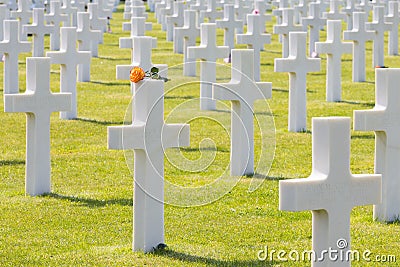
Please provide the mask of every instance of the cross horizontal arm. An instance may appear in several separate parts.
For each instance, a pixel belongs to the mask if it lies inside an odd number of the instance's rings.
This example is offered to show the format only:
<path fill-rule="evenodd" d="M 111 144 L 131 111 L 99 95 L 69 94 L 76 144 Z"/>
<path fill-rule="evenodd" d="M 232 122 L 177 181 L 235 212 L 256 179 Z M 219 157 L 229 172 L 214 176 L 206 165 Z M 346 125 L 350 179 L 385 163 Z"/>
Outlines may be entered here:
<path fill-rule="evenodd" d="M 133 125 L 121 126 L 116 126 L 108 127 L 108 149 L 122 150 L 137 149 L 145 149 L 145 130 L 146 126 L 145 123 L 134 123 Z"/>

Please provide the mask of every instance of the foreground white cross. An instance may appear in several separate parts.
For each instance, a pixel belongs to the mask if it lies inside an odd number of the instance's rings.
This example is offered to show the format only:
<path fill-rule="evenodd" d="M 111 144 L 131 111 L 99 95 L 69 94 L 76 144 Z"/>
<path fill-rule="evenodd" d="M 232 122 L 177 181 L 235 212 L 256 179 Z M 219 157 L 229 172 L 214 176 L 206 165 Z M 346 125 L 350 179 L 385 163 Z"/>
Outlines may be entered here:
<path fill-rule="evenodd" d="M 343 54 L 350 53 L 352 52 L 352 43 L 347 42 L 347 43 L 341 41 L 342 29 L 342 21 L 338 20 L 328 20 L 327 25 L 327 38 L 326 42 L 315 42 L 316 48 L 315 49 L 318 54 L 323 53 L 327 54 L 326 86 L 326 101 L 331 102 L 341 101 L 341 83 L 342 77 L 341 73 L 342 71 L 341 58 Z"/>
<path fill-rule="evenodd" d="M 365 81 L 366 77 L 366 55 L 365 44 L 367 41 L 374 40 L 376 34 L 372 31 L 367 31 L 365 24 L 367 18 L 365 13 L 361 12 L 353 12 L 353 29 L 349 31 L 344 31 L 344 40 L 353 40 L 353 55 L 352 74 L 352 78 L 353 82 L 361 82 Z"/>
<path fill-rule="evenodd" d="M 363 131 L 375 131 L 375 173 L 382 174 L 382 203 L 374 206 L 374 219 L 388 222 L 396 220 L 400 217 L 400 171 L 399 167 L 400 157 L 400 105 L 399 107 L 400 95 L 399 85 L 400 83 L 400 69 L 376 69 L 376 80 L 375 84 L 376 92 L 376 102 L 375 106 L 372 110 L 354 111 L 354 130 Z"/>
<path fill-rule="evenodd" d="M 350 214 L 353 207 L 357 206 L 375 204 L 379 203 L 381 199 L 381 175 L 353 175 L 350 171 L 350 118 L 342 117 L 332 117 L 328 118 L 313 118 L 312 125 L 312 172 L 308 178 L 286 180 L 279 183 L 279 210 L 296 211 L 312 210 L 312 249 L 315 253 L 316 261 L 312 261 L 312 266 L 351 266 L 348 253 L 351 248 L 350 243 Z M 345 255 L 342 260 L 339 256 L 335 262 L 323 251 L 336 250 L 336 256 Z"/>
<path fill-rule="evenodd" d="M 216 23 L 202 23 L 200 31 L 201 33 L 201 41 L 200 45 L 195 47 L 191 46 L 187 48 L 188 58 L 199 58 L 203 61 L 200 62 L 200 109 L 203 110 L 216 110 L 216 102 L 212 98 L 212 85 L 216 80 L 216 60 L 219 58 L 227 58 L 229 55 L 229 48 L 225 46 L 217 46 L 216 39 Z"/>
<path fill-rule="evenodd" d="M 250 175 L 254 173 L 254 138 L 253 113 L 254 115 L 253 105 L 256 100 L 271 98 L 272 93 L 272 84 L 265 82 L 255 82 L 253 65 L 254 57 L 254 51 L 250 49 L 232 49 L 232 56 L 231 81 L 228 83 L 218 83 L 213 84 L 213 98 L 219 100 L 229 100 L 232 102 L 231 123 L 231 148 L 230 161 L 231 175 L 235 176 Z"/>
<path fill-rule="evenodd" d="M 143 80 L 133 85 L 134 89 L 134 93 L 132 106 L 133 110 L 132 125 L 108 127 L 108 148 L 122 150 L 134 150 L 134 204 L 133 251 L 139 251 L 150 252 L 159 244 L 164 242 L 164 148 L 189 146 L 189 125 L 185 124 L 165 124 L 164 119 L 164 85 L 163 81 L 155 80 Z"/>
<path fill-rule="evenodd" d="M 65 111 L 70 110 L 71 106 L 71 93 L 59 93 L 53 94 L 50 90 L 50 58 L 40 57 L 42 58 L 27 58 L 26 61 L 26 92 L 22 94 L 4 94 L 4 112 L 26 112 L 27 120 L 26 138 L 27 142 L 26 155 L 26 194 L 33 196 L 51 192 L 51 177 L 50 154 L 50 116 L 52 112 Z"/>
<path fill-rule="evenodd" d="M 19 91 L 18 59 L 20 53 L 25 52 L 31 52 L 31 42 L 21 42 L 19 39 L 19 21 L 15 20 L 6 20 L 3 22 L 4 26 L 4 40 L 0 42 L 0 52 L 3 52 L 5 56 L 4 62 L 3 89 L 5 94 L 18 93 Z"/>
<path fill-rule="evenodd" d="M 289 110 L 288 114 L 289 118 L 288 123 L 288 130 L 294 132 L 306 131 L 306 124 L 307 118 L 306 113 L 306 76 L 308 72 L 315 72 L 320 70 L 320 58 L 307 58 L 306 53 L 306 45 L 307 33 L 299 32 L 291 32 L 289 35 L 289 56 L 286 58 L 275 59 L 275 72 L 289 72 Z"/>
<path fill-rule="evenodd" d="M 60 51 L 51 51 L 46 53 L 47 56 L 51 58 L 51 64 L 61 64 L 60 85 L 60 92 L 70 92 L 72 95 L 72 106 L 71 111 L 64 112 L 60 112 L 60 119 L 72 119 L 77 118 L 77 90 L 76 86 L 77 80 L 77 66 L 80 64 L 89 64 L 91 59 L 91 52 L 87 51 L 77 51 L 76 47 L 77 41 L 77 33 L 75 27 L 62 27 L 61 30 L 61 44 Z"/>

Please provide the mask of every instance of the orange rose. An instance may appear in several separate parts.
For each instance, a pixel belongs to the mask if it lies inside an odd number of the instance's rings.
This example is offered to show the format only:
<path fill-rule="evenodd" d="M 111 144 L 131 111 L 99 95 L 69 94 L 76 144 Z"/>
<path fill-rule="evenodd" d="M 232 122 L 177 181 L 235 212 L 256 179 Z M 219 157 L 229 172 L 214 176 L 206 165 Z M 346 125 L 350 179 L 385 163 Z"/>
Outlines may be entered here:
<path fill-rule="evenodd" d="M 144 79 L 145 75 L 145 73 L 143 69 L 139 67 L 135 67 L 131 69 L 130 74 L 130 81 L 136 83 Z"/>

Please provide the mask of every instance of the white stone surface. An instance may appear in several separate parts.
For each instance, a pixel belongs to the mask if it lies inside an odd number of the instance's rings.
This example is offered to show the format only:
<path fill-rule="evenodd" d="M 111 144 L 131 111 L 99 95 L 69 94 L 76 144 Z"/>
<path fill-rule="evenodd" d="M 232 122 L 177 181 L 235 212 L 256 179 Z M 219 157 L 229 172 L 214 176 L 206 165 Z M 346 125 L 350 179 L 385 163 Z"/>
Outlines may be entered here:
<path fill-rule="evenodd" d="M 339 0 L 330 0 L 330 5 L 329 12 L 323 12 L 323 17 L 329 20 L 337 20 L 346 21 L 346 13 L 344 13 L 340 11 L 340 7 L 341 1 Z"/>
<path fill-rule="evenodd" d="M 399 104 L 400 98 L 400 92 L 398 87 L 400 83 L 400 69 L 376 69 L 376 79 L 375 83 L 376 99 L 375 107 L 371 110 L 354 111 L 354 130 L 361 131 L 375 131 L 375 173 L 382 174 L 382 203 L 374 206 L 374 220 L 390 222 L 396 220 L 400 217 L 400 172 L 399 168 L 400 154 L 400 139 L 398 138 L 400 134 L 400 108 Z"/>
<path fill-rule="evenodd" d="M 60 51 L 49 51 L 45 55 L 51 58 L 51 64 L 61 64 L 60 81 L 60 91 L 70 93 L 72 94 L 72 102 L 71 111 L 64 111 L 60 112 L 60 118 L 69 120 L 77 118 L 77 89 L 76 85 L 77 81 L 77 66 L 81 64 L 89 64 L 91 59 L 91 52 L 87 51 L 77 51 L 76 45 L 77 43 L 77 33 L 75 27 L 61 27 L 61 42 Z"/>
<path fill-rule="evenodd" d="M 380 66 L 384 66 L 384 33 L 390 30 L 391 24 L 384 22 L 384 6 L 374 6 L 373 11 L 373 18 L 372 22 L 366 22 L 366 30 L 371 30 L 375 32 L 375 37 L 373 41 L 373 67 Z"/>
<path fill-rule="evenodd" d="M 256 100 L 271 98 L 272 94 L 272 84 L 267 82 L 255 82 L 253 65 L 254 57 L 254 51 L 250 49 L 232 49 L 232 55 L 231 81 L 228 83 L 217 83 L 213 84 L 213 98 L 217 100 L 229 100 L 232 102 L 231 125 L 230 168 L 230 172 L 232 176 L 250 175 L 254 173 L 254 136 L 253 113 L 254 115 L 253 105 Z"/>
<path fill-rule="evenodd" d="M 327 38 L 326 42 L 316 42 L 316 52 L 319 54 L 323 53 L 327 54 L 326 73 L 326 100 L 329 102 L 334 102 L 341 101 L 341 88 L 342 74 L 341 76 L 342 69 L 341 58 L 343 54 L 348 54 L 352 53 L 353 44 L 348 42 L 342 42 L 341 38 L 342 34 L 342 21 L 338 20 L 328 20 L 327 25 Z"/>
<path fill-rule="evenodd" d="M 188 58 L 201 59 L 200 64 L 200 110 L 216 110 L 216 102 L 212 98 L 212 85 L 216 80 L 216 60 L 219 58 L 227 58 L 230 52 L 229 47 L 223 46 L 217 46 L 216 33 L 216 23 L 202 23 L 200 28 L 201 42 L 199 46 L 191 46 L 187 47 L 187 54 Z"/>
<path fill-rule="evenodd" d="M 346 2 L 345 6 L 342 9 L 343 13 L 347 14 L 346 15 L 346 19 L 345 20 L 347 23 L 347 30 L 351 30 L 353 27 L 353 13 L 357 11 L 356 7 L 355 6 L 355 1 L 353 0 L 347 0 L 344 2 Z"/>
<path fill-rule="evenodd" d="M 395 1 L 390 1 L 389 4 L 388 14 L 385 18 L 385 22 L 391 23 L 392 25 L 389 32 L 388 47 L 388 54 L 391 55 L 398 55 L 398 37 L 399 39 L 398 33 L 400 20 L 399 11 L 399 2 Z"/>
<path fill-rule="evenodd" d="M 151 22 L 146 22 L 146 18 L 142 17 L 132 17 L 130 20 L 130 22 L 123 22 L 122 26 L 122 30 L 125 31 L 129 31 L 131 32 L 131 36 L 144 36 L 144 32 L 147 31 L 151 31 L 153 27 Z M 144 23 L 143 25 L 141 21 L 142 20 L 136 20 L 139 19 L 143 19 Z"/>
<path fill-rule="evenodd" d="M 353 57 L 352 74 L 352 78 L 353 82 L 362 82 L 366 80 L 366 49 L 365 49 L 367 41 L 374 40 L 375 36 L 375 31 L 368 31 L 365 24 L 367 19 L 366 14 L 362 12 L 353 12 L 353 29 L 350 31 L 344 31 L 344 40 L 353 40 Z"/>
<path fill-rule="evenodd" d="M 20 53 L 27 52 L 31 52 L 31 43 L 29 42 L 19 40 L 19 21 L 15 20 L 3 20 L 4 34 L 4 40 L 0 42 L 0 52 L 4 53 L 4 66 L 3 85 L 3 89 L 5 94 L 13 94 L 19 92 L 18 58 Z"/>
<path fill-rule="evenodd" d="M 260 51 L 264 50 L 264 44 L 269 44 L 271 41 L 271 35 L 264 33 L 265 29 L 265 25 L 261 25 L 261 18 L 259 15 L 247 14 L 247 32 L 244 34 L 236 34 L 237 44 L 247 44 L 249 48 L 254 50 L 254 77 L 256 81 L 260 81 Z"/>
<path fill-rule="evenodd" d="M 8 0 L 7 2 L 7 6 L 9 10 L 17 10 L 18 7 L 17 0 Z"/>
<path fill-rule="evenodd" d="M 222 28 L 224 31 L 224 46 L 228 46 L 230 49 L 234 49 L 235 45 L 235 34 L 237 30 L 242 32 L 243 25 L 243 21 L 239 20 L 238 21 L 235 17 L 234 5 L 229 4 L 225 4 L 227 5 L 224 5 L 224 15 L 223 19 L 219 20 L 216 20 L 217 29 L 218 28 Z"/>
<path fill-rule="evenodd" d="M 296 24 L 300 24 L 301 22 L 301 18 L 303 17 L 307 17 L 308 15 L 308 8 L 310 0 L 299 0 L 299 2 L 298 4 L 293 6 L 294 12 L 294 23 Z"/>
<path fill-rule="evenodd" d="M 282 42 L 282 57 L 284 58 L 288 57 L 289 53 L 289 33 L 292 32 L 300 32 L 304 31 L 302 25 L 298 25 L 294 24 L 294 10 L 291 8 L 283 8 L 282 11 L 282 23 L 273 27 L 273 30 L 274 34 L 279 34 L 281 38 Z"/>
<path fill-rule="evenodd" d="M 312 173 L 307 179 L 295 179 L 280 181 L 279 186 L 279 210 L 298 211 L 312 210 L 312 249 L 319 258 L 324 251 L 338 250 L 337 255 L 347 255 L 351 249 L 350 226 L 350 218 L 351 210 L 356 206 L 376 204 L 381 201 L 381 175 L 355 174 L 350 173 L 350 129 L 351 119 L 346 117 L 330 117 L 326 118 L 313 118 L 312 125 Z M 338 258 L 335 262 L 325 253 L 324 261 L 312 261 L 312 266 L 350 266 L 352 262 Z"/>
<path fill-rule="evenodd" d="M 71 94 L 67 93 L 51 93 L 50 88 L 50 58 L 40 57 L 42 58 L 26 58 L 26 92 L 22 94 L 4 94 L 4 112 L 25 112 L 27 117 L 26 140 L 26 194 L 33 196 L 51 192 L 51 177 L 50 154 L 50 116 L 52 112 L 65 111 L 71 109 Z"/>
<path fill-rule="evenodd" d="M 165 124 L 164 119 L 164 89 L 163 82 L 158 80 L 144 80 L 134 84 L 133 111 L 133 121 L 131 125 L 108 127 L 108 149 L 134 149 L 134 193 L 133 236 L 133 251 L 139 251 L 150 252 L 161 243 L 165 243 L 164 236 L 164 149 L 189 145 L 189 135 L 190 129 L 188 124 Z"/>
<path fill-rule="evenodd" d="M 49 35 L 52 34 L 55 28 L 54 25 L 45 25 L 44 9 L 40 8 L 33 8 L 33 20 L 32 24 L 28 25 L 24 25 L 23 28 L 24 32 L 28 34 L 32 34 L 32 40 L 33 44 L 32 57 L 44 57 L 44 39 L 45 35 Z"/>
<path fill-rule="evenodd" d="M 321 17 L 320 14 L 320 4 L 318 3 L 310 3 L 309 8 L 309 16 L 301 18 L 301 21 L 304 27 L 305 27 L 304 30 L 307 30 L 307 26 L 311 27 L 310 28 L 309 33 L 309 56 L 312 56 L 315 51 L 315 43 L 319 41 L 320 35 L 320 29 L 324 27 L 326 24 L 326 19 Z"/>
<path fill-rule="evenodd" d="M 60 49 L 60 25 L 64 26 L 64 23 L 68 21 L 68 16 L 60 12 L 61 3 L 57 0 L 58 1 L 51 1 L 50 4 L 50 11 L 49 13 L 45 15 L 46 22 L 51 24 L 55 27 L 53 31 L 50 35 L 50 50 L 56 51 Z"/>
<path fill-rule="evenodd" d="M 291 32 L 289 35 L 289 56 L 286 58 L 279 58 L 275 59 L 275 72 L 289 72 L 289 110 L 288 114 L 289 118 L 288 123 L 288 130 L 292 132 L 300 132 L 306 130 L 306 122 L 307 117 L 306 112 L 306 76 L 308 72 L 315 72 L 320 70 L 320 58 L 307 58 L 306 53 L 306 45 L 307 33 L 299 32 Z"/>

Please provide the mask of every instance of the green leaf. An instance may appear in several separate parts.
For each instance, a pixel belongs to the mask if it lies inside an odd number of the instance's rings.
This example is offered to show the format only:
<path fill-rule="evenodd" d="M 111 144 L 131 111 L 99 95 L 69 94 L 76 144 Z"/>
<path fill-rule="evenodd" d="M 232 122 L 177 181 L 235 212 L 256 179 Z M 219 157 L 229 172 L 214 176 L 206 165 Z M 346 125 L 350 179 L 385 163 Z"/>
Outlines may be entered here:
<path fill-rule="evenodd" d="M 151 69 L 151 73 L 158 73 L 159 71 L 160 70 L 156 67 L 152 67 Z"/>

